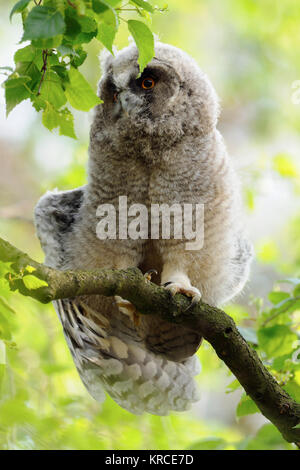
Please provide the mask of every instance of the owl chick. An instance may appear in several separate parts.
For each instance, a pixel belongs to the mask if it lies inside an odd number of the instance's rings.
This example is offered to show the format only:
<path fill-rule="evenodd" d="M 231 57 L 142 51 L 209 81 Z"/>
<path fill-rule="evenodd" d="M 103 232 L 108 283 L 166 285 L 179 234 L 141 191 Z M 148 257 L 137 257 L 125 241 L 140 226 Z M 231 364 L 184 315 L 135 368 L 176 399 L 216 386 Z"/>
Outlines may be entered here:
<path fill-rule="evenodd" d="M 222 304 L 240 292 L 247 280 L 251 255 L 251 246 L 244 235 L 240 204 L 239 184 L 220 134 L 216 128 L 219 111 L 217 96 L 207 77 L 187 54 L 172 46 L 157 42 L 155 48 L 155 56 L 139 77 L 137 47 L 133 44 L 114 55 L 105 56 L 102 65 L 103 74 L 98 91 L 103 103 L 96 107 L 90 134 L 88 181 L 86 186 L 70 191 L 47 193 L 38 203 L 35 212 L 37 232 L 46 255 L 46 264 L 59 269 L 127 268 L 134 266 L 145 271 L 155 267 L 158 273 L 154 281 L 165 286 L 172 294 L 180 292 L 192 297 L 194 303 L 200 299 L 212 305 Z M 103 388 L 122 407 L 136 414 L 147 412 L 163 416 L 171 410 L 184 411 L 198 398 L 193 376 L 199 371 L 195 354 L 201 342 L 201 334 L 164 321 L 155 315 L 137 317 L 132 305 L 120 298 L 97 296 L 83 296 L 55 302 L 67 342 L 82 380 L 93 397 L 100 402 L 104 399 Z M 104 204 L 114 205 L 118 221 L 125 217 L 119 207 L 119 197 L 126 195 L 128 205 L 141 204 L 149 209 L 154 204 L 201 204 L 204 208 L 204 243 L 200 250 L 187 250 L 185 240 L 175 238 L 123 237 L 100 239 L 97 235 L 97 208 Z"/>

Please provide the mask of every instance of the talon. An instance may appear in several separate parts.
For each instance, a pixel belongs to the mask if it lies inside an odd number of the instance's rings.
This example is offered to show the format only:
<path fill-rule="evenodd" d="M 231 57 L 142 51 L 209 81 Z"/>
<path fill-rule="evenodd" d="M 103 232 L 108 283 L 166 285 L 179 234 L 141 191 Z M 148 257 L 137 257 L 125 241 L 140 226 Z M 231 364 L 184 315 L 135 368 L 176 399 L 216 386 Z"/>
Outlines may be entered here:
<path fill-rule="evenodd" d="M 190 309 L 191 308 L 197 303 L 199 302 L 201 298 L 201 294 L 199 290 L 196 288 L 192 286 L 187 287 L 175 282 L 167 282 L 162 285 L 171 293 L 173 297 L 176 293 L 180 293 L 188 297 L 189 297 L 193 298 L 190 304 L 185 311 Z"/>
<path fill-rule="evenodd" d="M 144 275 L 145 279 L 149 281 L 151 281 L 152 274 L 158 275 L 158 273 L 156 269 L 151 269 L 147 271 Z"/>
<path fill-rule="evenodd" d="M 116 303 L 120 311 L 121 312 L 126 315 L 131 319 L 135 326 L 137 328 L 140 324 L 141 320 L 141 315 L 137 310 L 136 308 L 131 302 L 124 299 L 118 296 L 115 296 Z"/>
<path fill-rule="evenodd" d="M 201 299 L 201 295 L 197 294 L 195 294 L 192 298 L 192 299 L 188 307 L 184 310 L 185 312 L 189 310 L 198 303 Z"/>

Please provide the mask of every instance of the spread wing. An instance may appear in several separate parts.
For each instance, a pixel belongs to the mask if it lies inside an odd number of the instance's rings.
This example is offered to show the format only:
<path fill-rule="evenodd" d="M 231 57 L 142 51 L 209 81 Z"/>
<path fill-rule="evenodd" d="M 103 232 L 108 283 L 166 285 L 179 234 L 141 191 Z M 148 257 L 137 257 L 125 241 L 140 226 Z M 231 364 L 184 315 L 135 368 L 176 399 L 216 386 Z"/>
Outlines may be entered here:
<path fill-rule="evenodd" d="M 66 236 L 72 229 L 77 219 L 80 207 L 83 201 L 86 186 L 82 186 L 73 190 L 60 192 L 47 192 L 39 201 L 35 209 L 34 217 L 37 234 L 46 256 L 44 263 L 54 268 L 61 269 L 65 261 L 65 248 L 64 243 Z"/>
<path fill-rule="evenodd" d="M 62 324 L 66 340 L 81 378 L 91 395 L 100 403 L 105 397 L 103 389 L 121 406 L 131 412 L 137 414 L 144 412 L 161 415 L 165 415 L 171 410 L 184 411 L 198 399 L 197 387 L 192 377 L 199 372 L 197 357 L 193 356 L 181 363 L 170 360 L 156 352 L 150 351 L 130 318 L 119 310 L 114 299 L 98 296 L 90 296 L 53 302 Z M 46 256 L 45 264 L 58 269 L 63 269 L 68 255 L 66 249 L 66 241 L 79 219 L 79 210 L 84 198 L 85 186 L 71 191 L 48 193 L 40 199 L 35 210 L 35 221 L 37 233 Z"/>

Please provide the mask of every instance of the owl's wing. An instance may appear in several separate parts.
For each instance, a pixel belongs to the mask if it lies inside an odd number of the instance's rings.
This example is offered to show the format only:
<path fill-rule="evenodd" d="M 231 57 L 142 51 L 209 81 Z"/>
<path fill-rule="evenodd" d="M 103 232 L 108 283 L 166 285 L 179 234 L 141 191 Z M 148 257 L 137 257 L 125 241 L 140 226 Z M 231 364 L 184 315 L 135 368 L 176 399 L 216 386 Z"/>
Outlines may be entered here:
<path fill-rule="evenodd" d="M 170 410 L 183 411 L 189 408 L 192 403 L 198 400 L 197 387 L 192 377 L 199 372 L 199 364 L 195 355 L 180 363 L 170 360 L 150 350 L 131 319 L 119 310 L 113 298 L 91 296 L 86 298 L 66 299 L 53 302 L 62 324 L 66 340 L 81 378 L 91 395 L 100 403 L 105 397 L 103 389 L 122 407 L 135 414 L 146 412 L 159 415 L 166 415 Z M 71 191 L 48 193 L 40 199 L 35 210 L 35 222 L 38 236 L 46 255 L 46 264 L 57 269 L 63 269 L 67 254 L 65 244 L 66 239 L 72 230 L 74 224 L 79 223 L 78 213 L 84 197 L 85 186 Z"/>
<path fill-rule="evenodd" d="M 66 235 L 70 232 L 77 218 L 80 207 L 83 201 L 85 186 L 72 190 L 60 192 L 57 191 L 48 192 L 41 198 L 35 208 L 34 218 L 37 234 L 44 252 L 46 256 L 45 261 L 47 265 L 58 269 L 62 268 L 65 262 L 65 248 L 64 243 L 66 239 Z"/>

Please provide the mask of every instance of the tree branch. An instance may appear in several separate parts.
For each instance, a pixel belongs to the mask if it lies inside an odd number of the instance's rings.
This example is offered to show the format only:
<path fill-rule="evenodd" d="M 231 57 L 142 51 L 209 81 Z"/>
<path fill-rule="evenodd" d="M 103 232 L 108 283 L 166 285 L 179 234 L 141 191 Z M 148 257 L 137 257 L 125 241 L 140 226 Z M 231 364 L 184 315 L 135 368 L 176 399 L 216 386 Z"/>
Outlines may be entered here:
<path fill-rule="evenodd" d="M 108 296 L 118 295 L 132 302 L 141 314 L 156 314 L 168 322 L 180 324 L 193 330 L 197 329 L 214 348 L 219 358 L 223 360 L 258 407 L 264 416 L 274 424 L 288 442 L 295 442 L 300 448 L 300 427 L 295 428 L 300 422 L 300 405 L 291 398 L 280 386 L 264 366 L 256 353 L 247 343 L 240 333 L 231 317 L 221 310 L 201 302 L 186 311 L 191 302 L 185 296 L 177 294 L 173 298 L 168 291 L 146 280 L 140 270 L 136 268 L 129 268 L 125 270 L 103 269 L 92 271 L 59 271 L 36 262 L 27 255 L 0 238 L 0 261 L 12 263 L 9 269 L 14 272 L 8 275 L 11 290 L 18 290 L 22 294 L 33 298 L 43 303 L 58 299 L 97 294 Z M 28 265 L 30 271 L 34 270 L 32 274 L 49 285 L 32 290 L 28 289 L 22 280 L 24 275 L 28 274 Z"/>

